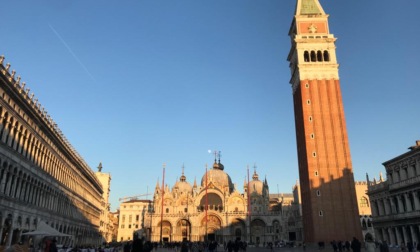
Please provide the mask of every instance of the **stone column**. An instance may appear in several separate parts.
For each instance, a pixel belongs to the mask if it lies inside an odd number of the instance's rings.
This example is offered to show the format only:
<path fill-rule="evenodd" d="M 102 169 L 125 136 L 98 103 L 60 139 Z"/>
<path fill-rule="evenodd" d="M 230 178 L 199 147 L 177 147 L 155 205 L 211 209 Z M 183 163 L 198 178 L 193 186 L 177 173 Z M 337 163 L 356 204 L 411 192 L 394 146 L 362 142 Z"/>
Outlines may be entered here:
<path fill-rule="evenodd" d="M 9 175 L 10 174 L 8 178 L 9 182 L 8 180 L 7 185 L 4 192 L 6 194 L 4 195 L 10 196 L 10 192 L 14 176 L 10 171 Z"/>
<path fill-rule="evenodd" d="M 383 228 L 374 228 L 373 231 L 374 229 L 375 240 L 381 240 L 382 242 L 383 238 Z"/>
<path fill-rule="evenodd" d="M 0 222 L 0 237 L 3 237 L 3 229 L 6 218 L 2 218 L 4 219 Z M 1 242 L 0 240 L 0 244 L 1 246 Z"/>
<path fill-rule="evenodd" d="M 407 246 L 407 242 L 412 239 L 408 236 L 407 230 L 407 226 L 402 226 L 403 236 L 403 241 Z"/>
<path fill-rule="evenodd" d="M 416 161 L 415 167 L 416 173 L 416 174 L 420 175 L 420 159 L 419 157 Z"/>
<path fill-rule="evenodd" d="M 398 205 L 399 213 L 404 213 L 404 208 L 402 200 L 402 195 L 398 195 L 396 196 L 398 201 Z"/>
<path fill-rule="evenodd" d="M 390 205 L 391 209 L 391 213 L 394 214 L 398 213 L 397 212 L 396 205 L 394 203 L 394 197 L 390 196 L 392 197 L 389 197 Z"/>
<path fill-rule="evenodd" d="M 395 236 L 395 232 L 393 227 L 389 227 L 388 230 L 388 235 L 389 239 L 388 244 L 391 245 L 391 244 L 395 245 L 396 243 Z"/>
<path fill-rule="evenodd" d="M 375 200 L 374 202 L 372 199 L 371 204 L 372 216 L 375 216 L 373 217 L 379 216 L 379 214 L 377 206 L 377 201 Z"/>
<path fill-rule="evenodd" d="M 414 200 L 414 210 L 420 210 L 419 192 L 420 191 L 416 191 L 412 192 L 412 193 Z"/>
<path fill-rule="evenodd" d="M 401 245 L 402 241 L 403 243 L 402 235 L 401 231 L 399 227 L 395 227 L 395 231 L 397 240 L 397 245 Z"/>
<path fill-rule="evenodd" d="M 381 233 L 381 239 L 377 238 L 376 240 L 384 241 L 388 241 L 387 242 L 389 245 L 390 241 L 389 235 L 386 228 L 382 228 L 380 229 Z"/>
<path fill-rule="evenodd" d="M 418 244 L 419 240 L 418 239 L 415 231 L 416 231 L 414 226 L 412 225 L 409 226 L 411 235 L 411 241 L 416 244 Z"/>
<path fill-rule="evenodd" d="M 8 176 L 7 177 L 8 171 L 7 167 L 6 169 L 5 167 L 3 177 L 1 182 L 0 183 L 0 192 L 3 192 L 5 195 L 6 191 L 6 179 Z"/>
<path fill-rule="evenodd" d="M 12 183 L 9 194 L 10 197 L 14 198 L 16 188 L 18 180 L 17 182 L 17 174 L 14 174 L 12 178 Z"/>
<path fill-rule="evenodd" d="M 406 204 L 407 212 L 411 212 L 413 210 L 412 207 L 411 202 L 408 196 L 408 193 L 404 193 L 404 199 Z"/>
<path fill-rule="evenodd" d="M 379 216 L 383 216 L 385 214 L 384 210 L 383 201 L 382 199 L 378 199 L 377 202 Z"/>
<path fill-rule="evenodd" d="M 11 246 L 12 239 L 13 235 L 14 225 L 14 218 L 16 217 L 12 216 L 11 224 L 8 231 L 7 239 L 5 245 L 7 247 Z"/>
<path fill-rule="evenodd" d="M 384 200 L 385 212 L 386 215 L 390 215 L 391 213 L 390 202 L 389 198 L 385 198 Z"/>

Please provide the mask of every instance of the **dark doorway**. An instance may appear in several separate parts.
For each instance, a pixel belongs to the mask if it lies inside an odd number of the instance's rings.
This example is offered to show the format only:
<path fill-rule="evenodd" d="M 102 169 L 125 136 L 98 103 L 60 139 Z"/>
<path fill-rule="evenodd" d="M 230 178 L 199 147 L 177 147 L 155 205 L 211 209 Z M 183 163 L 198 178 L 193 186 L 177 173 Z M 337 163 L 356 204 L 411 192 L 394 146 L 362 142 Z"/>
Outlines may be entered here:
<path fill-rule="evenodd" d="M 294 232 L 289 232 L 289 240 L 292 241 L 296 241 L 296 233 Z"/>
<path fill-rule="evenodd" d="M 215 241 L 215 234 L 214 233 L 210 233 L 209 235 L 208 233 L 208 241 Z"/>

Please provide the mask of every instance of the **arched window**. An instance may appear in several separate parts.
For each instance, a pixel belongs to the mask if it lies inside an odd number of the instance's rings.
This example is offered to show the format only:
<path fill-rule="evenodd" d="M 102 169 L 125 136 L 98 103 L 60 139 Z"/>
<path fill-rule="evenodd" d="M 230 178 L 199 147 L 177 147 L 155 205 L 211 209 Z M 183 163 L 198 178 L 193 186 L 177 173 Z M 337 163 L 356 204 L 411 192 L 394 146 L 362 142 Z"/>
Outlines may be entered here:
<path fill-rule="evenodd" d="M 325 50 L 323 54 L 324 58 L 323 56 L 324 60 L 324 61 L 328 62 L 329 60 L 330 62 L 329 55 L 328 51 Z"/>
<path fill-rule="evenodd" d="M 310 57 L 311 62 L 316 62 L 316 55 L 315 51 L 311 51 L 311 55 L 310 53 L 311 59 Z"/>
<path fill-rule="evenodd" d="M 360 199 L 360 207 L 369 207 L 369 203 L 366 197 L 362 196 Z"/>
<path fill-rule="evenodd" d="M 317 60 L 318 62 L 322 62 L 323 61 L 322 52 L 321 51 L 317 51 Z"/>
<path fill-rule="evenodd" d="M 309 58 L 309 53 L 310 52 L 306 51 L 304 53 L 304 62 L 309 62 L 310 61 Z"/>

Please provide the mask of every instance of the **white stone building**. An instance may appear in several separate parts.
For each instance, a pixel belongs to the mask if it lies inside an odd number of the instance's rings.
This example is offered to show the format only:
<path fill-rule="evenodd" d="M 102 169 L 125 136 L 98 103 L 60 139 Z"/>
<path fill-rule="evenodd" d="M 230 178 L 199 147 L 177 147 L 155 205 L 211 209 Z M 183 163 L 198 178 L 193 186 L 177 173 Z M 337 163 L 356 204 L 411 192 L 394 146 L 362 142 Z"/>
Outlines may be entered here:
<path fill-rule="evenodd" d="M 386 241 L 392 245 L 401 245 L 401 243 L 415 242 L 416 243 L 420 242 L 420 141 L 416 141 L 416 145 L 409 148 L 409 151 L 383 163 L 386 170 L 386 180 L 380 179 L 380 181 L 368 181 L 368 192 L 372 209 L 373 225 L 375 232 L 376 240 Z"/>
<path fill-rule="evenodd" d="M 98 245 L 101 241 L 99 230 L 103 189 L 101 184 L 90 167 L 70 144 L 51 117 L 21 80 L 14 70 L 10 70 L 10 64 L 3 65 L 4 57 L 0 55 L 0 251 L 5 248 L 24 240 L 22 234 L 26 232 L 36 230 L 39 222 L 46 223 L 51 227 L 62 233 L 72 235 L 68 237 L 60 237 L 57 242 L 68 245 Z"/>

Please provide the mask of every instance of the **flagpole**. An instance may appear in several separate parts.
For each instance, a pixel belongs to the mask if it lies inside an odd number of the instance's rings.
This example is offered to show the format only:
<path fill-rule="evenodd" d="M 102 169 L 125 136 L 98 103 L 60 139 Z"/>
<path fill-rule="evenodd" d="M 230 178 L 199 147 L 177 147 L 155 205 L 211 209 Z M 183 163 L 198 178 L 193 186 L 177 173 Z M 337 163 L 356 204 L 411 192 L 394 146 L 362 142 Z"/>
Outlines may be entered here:
<path fill-rule="evenodd" d="M 251 203 L 250 198 L 249 181 L 249 166 L 247 166 L 247 175 L 248 179 L 247 188 L 248 207 L 248 212 L 249 228 L 249 241 L 252 242 L 251 227 Z"/>
<path fill-rule="evenodd" d="M 205 213 L 205 224 L 206 222 L 205 229 L 206 229 L 205 232 L 205 240 L 207 243 L 208 235 L 207 225 L 208 219 L 207 211 L 208 207 L 208 196 L 207 192 L 208 184 L 207 165 L 206 163 L 206 174 L 205 172 L 206 176 L 206 195 L 205 202 L 206 200 Z"/>
<path fill-rule="evenodd" d="M 162 199 L 161 210 L 161 214 L 160 231 L 160 244 L 162 244 L 162 237 L 163 231 L 162 233 L 163 229 L 162 231 L 163 225 L 163 216 L 164 200 L 164 193 L 165 191 L 164 186 L 165 170 L 165 166 L 167 165 L 163 164 L 163 170 L 162 187 Z"/>

